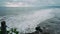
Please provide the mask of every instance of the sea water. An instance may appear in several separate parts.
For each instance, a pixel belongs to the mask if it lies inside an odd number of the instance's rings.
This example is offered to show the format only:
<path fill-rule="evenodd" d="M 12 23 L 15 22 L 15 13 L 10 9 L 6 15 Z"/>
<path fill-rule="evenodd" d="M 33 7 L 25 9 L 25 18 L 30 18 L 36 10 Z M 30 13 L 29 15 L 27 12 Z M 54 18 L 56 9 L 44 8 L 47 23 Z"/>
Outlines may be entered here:
<path fill-rule="evenodd" d="M 35 31 L 35 27 L 37 27 L 37 25 L 45 21 L 46 20 L 56 17 L 56 18 L 60 18 L 59 13 L 60 15 L 60 8 L 58 7 L 0 7 L 0 22 L 3 18 L 5 20 L 7 24 L 6 25 L 11 28 L 17 28 L 19 30 L 17 31 L 24 32 L 28 32 L 26 33 L 30 32 L 34 32 Z M 60 20 L 55 20 L 58 21 Z M 53 23 L 56 24 L 58 23 Z M 53 26 L 52 23 L 51 25 Z M 48 23 L 49 23 L 49 22 L 48 21 Z M 42 25 L 43 25 L 43 24 L 42 23 Z M 59 25 L 58 24 L 58 26 L 59 26 Z"/>

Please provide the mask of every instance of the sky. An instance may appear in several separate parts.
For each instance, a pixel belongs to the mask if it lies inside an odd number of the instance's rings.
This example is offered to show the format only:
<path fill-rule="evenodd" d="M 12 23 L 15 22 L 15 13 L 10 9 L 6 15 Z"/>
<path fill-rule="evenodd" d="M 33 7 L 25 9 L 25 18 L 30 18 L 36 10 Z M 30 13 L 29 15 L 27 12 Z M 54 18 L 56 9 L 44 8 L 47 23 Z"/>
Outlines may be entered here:
<path fill-rule="evenodd" d="M 60 0 L 0 0 L 0 6 L 11 7 L 34 7 L 47 6 L 60 6 L 60 1 L 59 3 Z"/>

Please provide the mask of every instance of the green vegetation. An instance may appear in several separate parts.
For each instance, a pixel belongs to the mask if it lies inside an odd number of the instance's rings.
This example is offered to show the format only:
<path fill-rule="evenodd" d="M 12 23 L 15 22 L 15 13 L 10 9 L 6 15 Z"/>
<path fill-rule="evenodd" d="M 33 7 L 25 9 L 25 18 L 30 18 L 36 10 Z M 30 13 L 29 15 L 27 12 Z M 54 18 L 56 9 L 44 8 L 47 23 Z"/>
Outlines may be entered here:
<path fill-rule="evenodd" d="M 9 34 L 14 34 L 12 33 L 16 34 L 19 34 L 19 30 L 18 32 L 16 28 L 12 28 L 6 32 Z M 1 28 L 0 30 L 0 34 L 1 34 Z"/>

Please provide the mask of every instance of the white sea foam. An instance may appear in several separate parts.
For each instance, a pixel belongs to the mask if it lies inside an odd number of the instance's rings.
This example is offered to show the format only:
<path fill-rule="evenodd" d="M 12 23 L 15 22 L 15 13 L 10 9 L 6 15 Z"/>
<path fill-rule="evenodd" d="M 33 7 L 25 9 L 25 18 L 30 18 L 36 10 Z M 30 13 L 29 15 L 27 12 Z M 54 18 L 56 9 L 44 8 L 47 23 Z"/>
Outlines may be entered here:
<path fill-rule="evenodd" d="M 52 13 L 51 15 L 52 9 L 45 9 L 43 10 L 39 10 L 32 13 L 26 14 L 26 13 L 19 15 L 15 16 L 11 16 L 7 19 L 6 20 L 8 26 L 10 27 L 14 27 L 18 28 L 19 31 L 30 32 L 36 31 L 33 29 L 40 23 L 45 20 L 52 18 L 53 17 Z M 32 29 L 27 31 L 28 28 L 30 28 Z"/>

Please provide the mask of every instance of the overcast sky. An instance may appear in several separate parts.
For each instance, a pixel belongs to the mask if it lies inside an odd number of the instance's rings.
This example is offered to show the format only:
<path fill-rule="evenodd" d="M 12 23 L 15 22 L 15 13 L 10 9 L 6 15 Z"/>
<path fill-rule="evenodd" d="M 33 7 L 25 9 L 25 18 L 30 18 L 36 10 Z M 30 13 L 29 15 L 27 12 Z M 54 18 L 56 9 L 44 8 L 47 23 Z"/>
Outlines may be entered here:
<path fill-rule="evenodd" d="M 55 5 L 59 6 L 60 6 L 60 0 L 0 0 L 0 6 L 11 7 L 31 7 L 36 6 L 34 7 L 41 6 L 54 6 L 52 5 L 57 6 Z"/>

